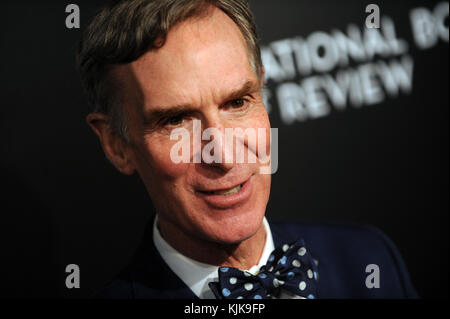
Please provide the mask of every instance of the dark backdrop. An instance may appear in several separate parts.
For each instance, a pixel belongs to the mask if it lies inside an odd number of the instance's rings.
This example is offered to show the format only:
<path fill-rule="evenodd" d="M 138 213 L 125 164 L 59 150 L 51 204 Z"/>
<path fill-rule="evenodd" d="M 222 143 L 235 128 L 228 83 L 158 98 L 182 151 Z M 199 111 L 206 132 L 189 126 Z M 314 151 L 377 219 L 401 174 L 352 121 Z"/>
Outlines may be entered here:
<path fill-rule="evenodd" d="M 448 105 L 448 13 L 442 25 L 447 28 L 447 39 L 440 37 L 426 48 L 421 48 L 415 39 L 410 14 L 418 6 L 432 12 L 438 1 L 378 1 L 382 16 L 390 17 L 398 37 L 406 41 L 408 49 L 401 54 L 387 53 L 357 61 L 353 59 L 325 71 L 299 72 L 295 70 L 297 60 L 289 69 L 289 53 L 282 58 L 277 40 L 313 41 L 312 35 L 320 31 L 331 37 L 336 29 L 345 34 L 350 23 L 364 34 L 365 1 L 250 1 L 256 17 L 264 51 L 273 76 L 267 80 L 267 98 L 272 126 L 279 128 L 279 170 L 273 177 L 272 192 L 267 214 L 270 220 L 368 223 L 379 227 L 396 243 L 408 266 L 414 283 L 421 296 L 431 298 L 448 297 Z M 75 1 L 81 9 L 81 29 L 67 29 L 65 8 L 71 1 L 5 1 L 0 6 L 1 101 L 0 114 L 1 145 L 0 260 L 1 268 L 0 297 L 87 297 L 127 263 L 141 237 L 144 225 L 151 216 L 151 203 L 139 178 L 122 176 L 108 163 L 95 136 L 86 125 L 85 118 L 90 109 L 82 93 L 74 65 L 74 49 L 82 31 L 102 1 Z M 354 94 L 366 97 L 360 104 L 347 98 L 344 105 L 337 103 L 334 96 L 328 94 L 323 84 L 352 75 L 364 76 L 371 72 L 371 87 L 358 91 L 358 84 L 364 85 L 364 79 L 356 81 Z M 398 64 L 404 56 L 409 56 L 413 66 L 409 89 L 407 84 L 390 94 L 381 79 L 399 81 L 404 71 L 379 73 L 383 65 Z M 79 265 L 81 272 L 81 288 L 68 290 L 65 285 L 65 266 L 73 263 Z M 291 84 L 300 97 L 285 101 L 281 88 Z M 313 116 L 314 107 L 320 102 L 323 106 L 321 116 Z M 311 96 L 301 105 L 300 91 Z M 329 52 L 323 46 L 317 56 L 324 58 Z M 379 101 L 367 103 L 374 95 Z"/>

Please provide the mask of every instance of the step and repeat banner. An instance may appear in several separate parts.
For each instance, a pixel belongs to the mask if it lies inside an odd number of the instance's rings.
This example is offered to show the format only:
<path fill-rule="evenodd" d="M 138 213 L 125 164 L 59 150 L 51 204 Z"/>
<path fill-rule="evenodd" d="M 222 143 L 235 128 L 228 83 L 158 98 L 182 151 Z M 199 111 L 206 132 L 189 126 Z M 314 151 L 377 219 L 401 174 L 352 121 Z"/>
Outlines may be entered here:
<path fill-rule="evenodd" d="M 448 296 L 448 165 L 449 1 L 409 1 L 253 0 L 249 2 L 256 18 L 265 73 L 264 100 L 272 127 L 278 129 L 278 168 L 272 179 L 272 188 L 266 217 L 274 221 L 319 222 L 370 224 L 381 229 L 395 242 L 407 265 L 419 294 L 424 297 Z M 0 233 L 3 276 L 0 288 L 1 297 L 88 297 L 126 264 L 140 241 L 145 224 L 151 218 L 152 204 L 139 177 L 121 175 L 107 161 L 96 138 L 86 123 L 85 117 L 91 110 L 82 91 L 75 65 L 75 51 L 82 32 L 103 1 L 68 1 L 7 1 L 0 4 L 1 86 L 0 131 L 2 135 L 1 179 L 2 189 L 1 209 L 3 218 Z M 67 277 L 74 273 L 82 274 L 77 285 L 67 285 Z"/>
<path fill-rule="evenodd" d="M 270 115 L 272 127 L 279 127 L 279 169 L 274 176 L 269 213 L 271 218 L 283 220 L 290 219 L 314 221 L 352 221 L 373 224 L 385 231 L 397 244 L 407 263 L 419 293 L 426 298 L 426 275 L 417 264 L 417 250 L 424 252 L 420 259 L 438 255 L 443 257 L 434 267 L 438 268 L 447 266 L 448 213 L 448 78 L 449 4 L 445 1 L 257 1 L 250 2 L 255 11 L 262 42 L 262 57 L 266 73 L 265 102 Z M 448 274 L 442 274 L 441 279 L 448 283 Z M 417 243 L 418 234 L 427 242 Z M 429 286 L 440 287 L 438 280 Z"/>
<path fill-rule="evenodd" d="M 262 48 L 262 57 L 266 72 L 266 104 L 269 110 L 274 106 L 282 126 L 326 117 L 338 112 L 381 104 L 388 99 L 395 100 L 401 105 L 407 101 L 400 96 L 412 96 L 415 77 L 425 80 L 415 69 L 415 64 L 435 63 L 444 67 L 446 62 L 446 43 L 448 46 L 448 2 L 441 2 L 431 8 L 423 7 L 398 6 L 378 5 L 372 11 L 369 4 L 366 8 L 366 20 L 362 5 L 345 5 L 329 14 L 343 17 L 334 26 L 325 19 L 319 19 L 320 25 L 315 23 L 320 30 L 305 34 L 302 27 L 307 21 L 308 4 L 299 2 L 295 5 L 289 6 L 290 10 L 298 12 L 299 20 L 293 20 L 289 27 L 279 27 L 279 36 L 288 35 L 290 37 L 267 41 Z M 432 72 L 429 76 L 430 83 L 445 81 L 445 72 Z M 420 51 L 432 51 L 431 57 L 439 52 L 441 59 L 427 62 L 425 55 L 420 56 Z M 262 19 L 261 28 L 277 28 L 277 23 L 272 25 L 270 20 Z M 375 13 L 379 15 L 376 25 L 373 21 Z M 326 5 L 322 4 L 323 11 L 327 12 Z M 298 35 L 291 35 L 297 31 Z"/>

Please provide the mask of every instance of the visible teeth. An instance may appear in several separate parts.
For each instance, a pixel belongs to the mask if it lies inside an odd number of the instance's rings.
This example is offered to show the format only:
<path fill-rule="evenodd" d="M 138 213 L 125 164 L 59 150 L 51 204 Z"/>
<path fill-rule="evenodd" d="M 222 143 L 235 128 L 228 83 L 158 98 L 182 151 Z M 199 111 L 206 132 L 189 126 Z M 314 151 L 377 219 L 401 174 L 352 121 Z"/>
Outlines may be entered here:
<path fill-rule="evenodd" d="M 233 188 L 228 190 L 224 190 L 211 192 L 213 194 L 217 195 L 221 195 L 225 196 L 234 194 L 238 192 L 239 192 L 242 187 L 242 185 L 239 185 Z"/>

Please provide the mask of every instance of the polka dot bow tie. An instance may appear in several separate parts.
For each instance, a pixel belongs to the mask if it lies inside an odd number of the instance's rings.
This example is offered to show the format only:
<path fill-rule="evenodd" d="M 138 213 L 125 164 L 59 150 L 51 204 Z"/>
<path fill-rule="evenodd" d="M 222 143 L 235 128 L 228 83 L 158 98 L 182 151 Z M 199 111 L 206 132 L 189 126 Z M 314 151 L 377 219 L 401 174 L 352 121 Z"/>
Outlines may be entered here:
<path fill-rule="evenodd" d="M 249 272 L 230 267 L 220 267 L 218 272 L 219 274 L 219 282 L 212 282 L 208 285 L 218 299 L 266 299 L 279 296 L 282 288 L 296 295 L 310 299 L 314 299 L 316 295 L 316 282 L 318 278 L 317 266 L 313 259 L 305 247 L 303 239 L 299 239 L 293 244 L 286 244 L 274 250 L 270 256 L 266 265 L 262 266 L 258 274 L 254 275 Z"/>

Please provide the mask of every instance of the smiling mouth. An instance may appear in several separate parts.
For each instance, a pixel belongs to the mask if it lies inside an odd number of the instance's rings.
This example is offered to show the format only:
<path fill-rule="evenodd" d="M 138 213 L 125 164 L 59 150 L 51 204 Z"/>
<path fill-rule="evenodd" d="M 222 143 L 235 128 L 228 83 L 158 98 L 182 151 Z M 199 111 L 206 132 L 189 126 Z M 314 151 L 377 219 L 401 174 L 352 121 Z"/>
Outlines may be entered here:
<path fill-rule="evenodd" d="M 253 193 L 253 189 L 252 184 L 253 176 L 250 176 L 247 180 L 235 186 L 228 188 L 217 186 L 213 189 L 212 187 L 206 187 L 202 190 L 197 190 L 197 193 L 200 197 L 208 206 L 216 211 L 217 209 L 222 210 L 228 211 L 228 209 L 236 209 L 246 204 L 251 198 Z"/>
<path fill-rule="evenodd" d="M 232 195 L 240 191 L 243 185 L 244 184 L 241 184 L 239 185 L 229 189 L 214 191 L 201 191 L 202 193 L 210 195 L 216 195 L 227 196 Z"/>

